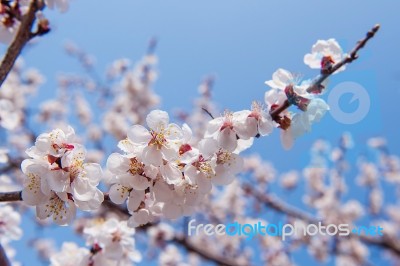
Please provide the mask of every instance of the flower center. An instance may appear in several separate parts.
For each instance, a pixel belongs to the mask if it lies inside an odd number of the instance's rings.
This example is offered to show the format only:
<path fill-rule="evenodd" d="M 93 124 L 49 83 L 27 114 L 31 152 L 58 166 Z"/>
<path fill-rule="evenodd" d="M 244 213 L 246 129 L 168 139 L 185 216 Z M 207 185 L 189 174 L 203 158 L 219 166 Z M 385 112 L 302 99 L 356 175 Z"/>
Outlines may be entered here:
<path fill-rule="evenodd" d="M 227 110 L 224 113 L 224 121 L 220 129 L 220 131 L 222 131 L 227 128 L 233 129 L 233 121 L 232 123 L 233 117 L 233 113 Z"/>
<path fill-rule="evenodd" d="M 143 174 L 144 170 L 144 165 L 141 161 L 140 163 L 136 157 L 130 159 L 130 169 L 127 171 L 129 172 L 133 175 L 139 174 L 139 175 Z"/>
<path fill-rule="evenodd" d="M 257 120 L 259 120 L 261 117 L 261 113 L 263 109 L 263 107 L 261 103 L 254 101 L 252 104 L 252 110 L 248 117 L 252 117 L 256 119 Z"/>
<path fill-rule="evenodd" d="M 200 155 L 198 160 L 195 162 L 191 164 L 195 167 L 196 167 L 198 171 L 202 172 L 204 174 L 209 178 L 211 178 L 211 176 L 213 173 L 213 169 L 210 162 L 204 159 L 205 158 L 201 155 Z"/>
<path fill-rule="evenodd" d="M 221 151 L 218 151 L 216 155 L 217 155 L 217 159 L 216 163 L 219 164 L 223 164 L 228 163 L 229 165 L 232 159 L 231 153 L 229 152 L 224 151 L 220 150 Z"/>
<path fill-rule="evenodd" d="M 159 150 L 165 145 L 167 141 L 165 137 L 164 130 L 160 130 L 160 132 L 152 131 L 150 131 L 152 137 L 148 145 L 156 145 L 157 149 Z"/>

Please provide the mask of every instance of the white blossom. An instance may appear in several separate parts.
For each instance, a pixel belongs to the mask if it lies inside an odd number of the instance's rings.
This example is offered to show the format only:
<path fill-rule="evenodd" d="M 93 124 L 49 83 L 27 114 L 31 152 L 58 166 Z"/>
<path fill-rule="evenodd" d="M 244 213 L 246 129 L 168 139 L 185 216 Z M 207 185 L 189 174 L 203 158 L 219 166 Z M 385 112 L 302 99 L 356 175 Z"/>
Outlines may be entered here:
<path fill-rule="evenodd" d="M 342 49 L 338 43 L 335 39 L 330 39 L 326 40 L 319 40 L 312 46 L 311 53 L 304 55 L 304 63 L 314 69 L 318 69 L 321 68 L 321 61 L 324 56 L 329 56 L 333 59 L 334 63 L 337 63 L 347 56 L 347 55 L 343 53 Z M 345 66 L 343 66 L 334 73 L 336 73 L 345 70 Z"/>

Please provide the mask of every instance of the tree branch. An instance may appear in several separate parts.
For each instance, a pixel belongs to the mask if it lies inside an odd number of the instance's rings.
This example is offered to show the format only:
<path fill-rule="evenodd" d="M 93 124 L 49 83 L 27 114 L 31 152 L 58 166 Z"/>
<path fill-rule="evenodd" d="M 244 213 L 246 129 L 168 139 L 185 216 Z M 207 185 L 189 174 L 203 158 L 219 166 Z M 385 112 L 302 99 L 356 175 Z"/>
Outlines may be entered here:
<path fill-rule="evenodd" d="M 37 0 L 32 0 L 30 4 L 29 8 L 26 14 L 22 18 L 21 24 L 15 37 L 13 41 L 9 47 L 0 65 L 0 86 L 2 85 L 13 66 L 16 60 L 24 47 L 36 34 L 32 33 L 31 30 L 36 17 L 35 15 L 39 8 Z"/>
<path fill-rule="evenodd" d="M 0 243 L 0 265 L 5 266 L 11 266 L 11 265 L 6 254 L 4 249 L 2 245 Z"/>
<path fill-rule="evenodd" d="M 357 44 L 349 54 L 342 60 L 334 65 L 324 73 L 321 74 L 318 79 L 317 79 L 307 88 L 307 92 L 312 93 L 320 89 L 322 82 L 326 80 L 330 76 L 343 66 L 352 62 L 358 58 L 358 51 L 363 48 L 368 41 L 373 38 L 376 33 L 380 28 L 380 24 L 377 24 L 369 31 L 363 39 L 357 42 Z M 273 120 L 276 120 L 282 112 L 291 106 L 288 100 L 285 100 L 283 104 L 277 108 L 271 111 L 270 114 Z"/>
<path fill-rule="evenodd" d="M 12 192 L 0 192 L 0 202 L 9 202 L 18 201 L 22 201 L 22 191 L 14 191 Z"/>

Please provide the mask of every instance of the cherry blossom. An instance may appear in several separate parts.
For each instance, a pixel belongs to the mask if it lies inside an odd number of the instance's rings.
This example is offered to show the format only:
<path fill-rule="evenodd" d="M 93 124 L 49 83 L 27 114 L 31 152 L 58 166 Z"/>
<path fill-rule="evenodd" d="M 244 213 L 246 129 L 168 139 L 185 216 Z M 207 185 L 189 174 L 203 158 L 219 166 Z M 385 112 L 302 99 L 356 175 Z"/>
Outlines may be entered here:
<path fill-rule="evenodd" d="M 102 176 L 102 168 L 97 164 L 84 162 L 86 152 L 84 147 L 77 143 L 72 142 L 74 138 L 74 130 L 69 126 L 66 133 L 60 129 L 56 129 L 50 132 L 39 135 L 33 147 L 29 148 L 26 152 L 31 158 L 23 161 L 22 166 L 22 171 L 26 176 L 22 193 L 22 197 L 25 203 L 32 206 L 36 206 L 37 215 L 41 220 L 52 216 L 54 221 L 60 225 L 69 224 L 75 215 L 76 207 L 82 210 L 87 211 L 98 209 L 104 198 L 103 194 L 97 187 Z"/>
<path fill-rule="evenodd" d="M 50 265 L 53 266 L 85 266 L 89 265 L 89 260 L 90 252 L 87 248 L 78 247 L 75 243 L 71 242 L 64 242 L 60 251 L 60 252 L 53 254 L 50 258 Z"/>
<path fill-rule="evenodd" d="M 144 163 L 156 166 L 161 166 L 163 158 L 165 160 L 172 159 L 175 155 L 176 150 L 183 138 L 183 133 L 181 128 L 175 124 L 169 124 L 169 116 L 166 112 L 158 110 L 153 110 L 146 118 L 146 122 L 150 129 L 150 132 L 144 127 L 140 125 L 133 126 L 128 132 L 128 139 L 136 146 L 143 148 L 143 157 L 142 159 Z"/>
<path fill-rule="evenodd" d="M 21 118 L 20 114 L 19 113 L 16 109 L 14 105 L 10 100 L 4 99 L 0 99 L 0 126 L 1 126 L 9 130 L 13 130 L 14 129 L 19 125 Z"/>
<path fill-rule="evenodd" d="M 297 222 L 304 224 L 315 217 L 325 222 L 355 224 L 367 211 L 359 202 L 342 196 L 348 188 L 343 177 L 348 167 L 344 159 L 346 152 L 352 145 L 349 136 L 343 136 L 338 146 L 332 148 L 322 140 L 313 146 L 311 163 L 302 173 L 307 186 L 303 200 L 312 211 L 304 215 L 288 204 L 290 197 L 281 200 L 273 195 L 276 170 L 259 156 L 249 156 L 242 153 L 262 137 L 270 135 L 275 127 L 279 129 L 284 148 L 290 148 L 298 137 L 311 131 L 313 124 L 320 121 L 330 107 L 320 97 L 335 64 L 346 56 L 334 39 L 318 41 L 303 61 L 312 68 L 321 68 L 320 75 L 313 79 L 302 80 L 299 76 L 280 67 L 265 84 L 271 88 L 264 95 L 265 105 L 255 100 L 249 109 L 223 112 L 222 116 L 211 98 L 212 78 L 207 78 L 199 87 L 200 99 L 196 99 L 194 112 L 175 112 L 175 117 L 162 110 L 154 109 L 161 101 L 151 88 L 158 76 L 156 68 L 158 61 L 154 53 L 155 41 L 150 42 L 147 53 L 136 65 L 124 57 L 111 64 L 104 79 L 96 72 L 94 58 L 73 45 L 66 46 L 67 54 L 77 59 L 87 72 L 85 76 L 71 74 L 59 76 L 57 98 L 40 103 L 38 114 L 32 114 L 31 96 L 45 80 L 35 69 L 23 72 L 20 61 L 14 65 L 0 91 L 0 132 L 9 145 L 0 151 L 0 184 L 3 197 L 22 201 L 29 206 L 34 206 L 38 227 L 53 222 L 59 225 L 74 224 L 75 232 L 87 240 L 84 248 L 70 242 L 63 243 L 60 252 L 55 252 L 52 242 L 39 238 L 32 241 L 32 246 L 53 266 L 116 266 L 131 265 L 158 256 L 159 265 L 201 265 L 200 257 L 222 265 L 250 265 L 254 262 L 272 265 L 293 265 L 289 252 L 305 247 L 318 260 L 327 260 L 334 245 L 338 263 L 359 265 L 367 263 L 368 252 L 360 241 L 371 241 L 361 238 L 334 238 L 327 236 L 303 236 L 297 233 L 284 243 L 277 238 L 257 238 L 261 255 L 256 258 L 253 251 L 244 245 L 244 237 L 230 238 L 223 235 L 187 237 L 175 228 L 186 224 L 186 219 L 178 219 L 186 215 L 215 223 L 230 220 L 253 224 L 269 221 L 252 218 L 266 210 L 280 212 L 290 223 Z M 390 155 L 385 141 L 379 138 L 368 141 L 370 147 L 377 150 L 379 163 L 371 163 L 366 158 L 359 160 L 358 183 L 368 189 L 369 213 L 375 215 L 385 212 L 389 215 L 385 221 L 371 220 L 385 225 L 388 234 L 373 244 L 390 249 L 398 231 L 399 211 L 395 204 L 386 209 L 382 179 L 397 184 L 400 179 L 400 158 Z M 0 6 L 0 41 L 11 42 L 30 1 L 18 1 L 4 1 Z M 20 239 L 22 232 L 20 228 L 21 216 L 9 205 L 0 205 L 0 243 L 10 258 L 14 251 L 8 247 L 9 241 Z M 49 30 L 49 22 L 42 13 L 44 6 L 64 12 L 68 9 L 69 0 L 45 0 L 35 14 L 28 32 L 31 39 Z M 280 176 L 278 181 L 286 190 L 295 190 L 301 179 L 297 171 L 289 171 Z M 55 129 L 37 136 L 39 127 L 30 128 L 31 122 L 40 122 L 42 127 Z M 149 255 L 138 251 L 144 242 L 149 247 Z M 78 122 L 78 137 L 69 122 Z M 198 255 L 181 256 L 184 248 Z M 5 12 L 11 3 L 16 8 L 15 13 Z M 22 184 L 22 191 L 10 192 L 20 188 L 13 183 Z M 274 156 L 274 152 L 260 146 L 268 154 Z M 18 210 L 30 212 L 23 204 Z M 179 125 L 173 122 L 174 118 L 182 120 Z M 92 213 L 80 214 L 79 210 Z M 104 174 L 101 165 L 106 167 Z"/>
<path fill-rule="evenodd" d="M 347 56 L 347 55 L 343 53 L 342 49 L 338 43 L 335 39 L 330 39 L 326 40 L 318 40 L 312 47 L 311 53 L 304 55 L 304 63 L 312 68 L 317 69 L 321 68 L 322 61 L 324 57 L 329 57 L 333 63 L 337 63 Z M 335 72 L 336 73 L 345 70 L 345 65 Z"/>
<path fill-rule="evenodd" d="M 205 134 L 204 138 L 212 138 L 217 140 L 218 147 L 231 151 L 233 151 L 237 148 L 238 144 L 238 138 L 246 140 L 250 139 L 256 135 L 252 136 L 254 127 L 246 127 L 246 124 L 243 120 L 247 118 L 251 114 L 245 111 L 241 111 L 233 113 L 228 111 L 225 111 L 224 115 L 209 121 Z"/>
<path fill-rule="evenodd" d="M 87 245 L 92 246 L 93 253 L 89 261 L 93 261 L 95 266 L 100 265 L 123 265 L 133 265 L 134 262 L 139 262 L 142 258 L 140 253 L 135 248 L 135 241 L 132 237 L 135 233 L 135 229 L 128 227 L 126 221 L 118 221 L 115 217 L 102 222 L 98 222 L 91 226 L 86 227 L 83 232 L 87 240 Z"/>
<path fill-rule="evenodd" d="M 0 243 L 3 243 L 8 242 L 11 240 L 17 240 L 21 238 L 22 236 L 22 231 L 20 227 L 21 219 L 21 215 L 17 212 L 10 206 L 1 204 L 0 207 Z"/>

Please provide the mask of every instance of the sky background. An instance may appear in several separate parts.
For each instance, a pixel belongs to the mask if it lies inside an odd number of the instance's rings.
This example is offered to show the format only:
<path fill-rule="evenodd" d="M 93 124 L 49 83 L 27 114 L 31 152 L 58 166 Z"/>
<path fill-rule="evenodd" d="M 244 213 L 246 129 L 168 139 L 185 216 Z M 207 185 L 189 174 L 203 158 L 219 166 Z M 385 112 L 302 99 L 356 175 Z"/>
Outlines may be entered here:
<path fill-rule="evenodd" d="M 266 89 L 265 80 L 269 80 L 276 69 L 283 68 L 310 78 L 317 76 L 317 71 L 309 69 L 303 62 L 304 56 L 318 39 L 336 38 L 347 52 L 375 23 L 380 23 L 382 27 L 379 33 L 360 54 L 360 58 L 348 67 L 346 72 L 333 77 L 328 84 L 331 88 L 342 82 L 351 81 L 361 84 L 370 94 L 371 108 L 366 118 L 359 123 L 352 125 L 340 124 L 328 113 L 321 123 L 315 125 L 311 133 L 297 140 L 294 148 L 286 152 L 281 146 L 277 129 L 270 137 L 257 140 L 253 152 L 259 152 L 265 160 L 270 160 L 279 171 L 302 168 L 308 164 L 310 146 L 315 139 L 323 138 L 336 143 L 344 131 L 352 132 L 356 146 L 349 156 L 354 158 L 365 150 L 365 141 L 372 136 L 381 135 L 387 138 L 392 152 L 398 153 L 400 144 L 398 114 L 398 100 L 400 96 L 400 72 L 398 50 L 400 43 L 398 10 L 400 5 L 397 1 L 323 1 L 319 0 L 297 1 L 238 1 L 234 0 L 172 1 L 117 1 L 73 0 L 67 14 L 46 10 L 45 14 L 50 18 L 52 31 L 24 52 L 23 56 L 27 67 L 35 67 L 46 76 L 47 81 L 38 94 L 31 102 L 32 107 L 37 107 L 41 100 L 53 97 L 56 92 L 56 76 L 60 73 L 84 73 L 75 60 L 65 55 L 63 47 L 67 41 L 72 41 L 85 51 L 95 56 L 98 71 L 102 74 L 113 60 L 129 57 L 133 62 L 141 58 L 145 51 L 150 38 L 155 37 L 159 40 L 156 52 L 159 58 L 160 75 L 154 89 L 162 98 L 161 108 L 170 111 L 180 108 L 190 109 L 192 101 L 197 95 L 197 87 L 204 77 L 211 74 L 216 77 L 213 95 L 220 109 L 241 110 L 249 107 L 253 100 L 263 101 Z M 25 235 L 22 241 L 14 245 L 18 250 L 17 260 L 31 266 L 36 256 L 26 248 L 24 241 L 29 239 L 34 228 L 25 225 Z M 351 112 L 357 108 L 358 102 L 351 102 L 351 95 L 344 95 L 339 103 L 343 110 Z M 58 242 L 64 239 L 76 239 L 65 229 L 45 231 L 59 235 Z M 300 262 L 305 264 L 309 261 L 300 254 Z M 349 175 L 348 183 L 353 185 L 354 179 Z"/>

